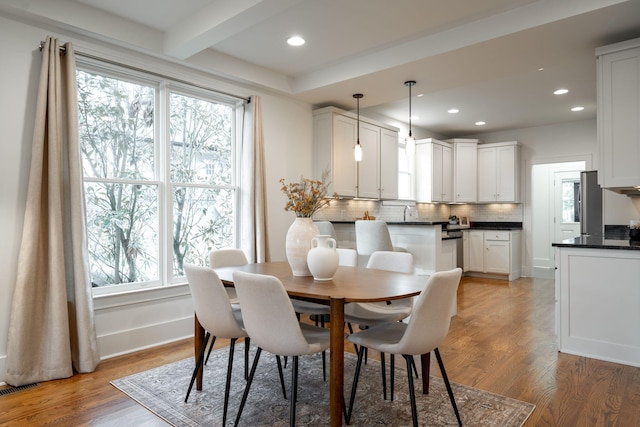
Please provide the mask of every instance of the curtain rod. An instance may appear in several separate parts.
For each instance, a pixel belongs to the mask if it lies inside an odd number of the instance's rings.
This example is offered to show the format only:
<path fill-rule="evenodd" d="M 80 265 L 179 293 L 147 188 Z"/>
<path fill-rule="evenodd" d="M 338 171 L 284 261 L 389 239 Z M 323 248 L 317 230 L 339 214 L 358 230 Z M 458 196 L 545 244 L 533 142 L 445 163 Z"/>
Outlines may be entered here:
<path fill-rule="evenodd" d="M 126 68 L 131 70 L 148 74 L 165 79 L 206 90 L 211 91 L 251 103 L 251 98 L 246 98 L 233 94 L 214 89 L 176 78 L 159 73 L 143 69 L 126 64 L 106 59 L 89 54 L 77 51 L 74 51 L 76 55 L 91 59 Z M 66 54 L 66 47 L 62 43 L 59 48 L 61 54 Z M 45 41 L 41 41 L 39 45 L 39 49 L 41 52 L 45 45 Z"/>

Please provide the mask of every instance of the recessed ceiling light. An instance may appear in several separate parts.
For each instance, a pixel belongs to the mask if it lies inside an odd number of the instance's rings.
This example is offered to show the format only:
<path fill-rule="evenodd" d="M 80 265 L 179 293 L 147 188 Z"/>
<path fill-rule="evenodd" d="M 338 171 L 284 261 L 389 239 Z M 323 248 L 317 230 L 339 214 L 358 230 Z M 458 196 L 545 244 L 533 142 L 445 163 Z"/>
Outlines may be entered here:
<path fill-rule="evenodd" d="M 304 45 L 306 41 L 302 37 L 298 36 L 293 36 L 287 39 L 287 43 L 292 46 L 300 46 Z"/>
<path fill-rule="evenodd" d="M 540 67 L 539 69 L 538 67 L 538 71 L 544 71 L 544 67 Z"/>
<path fill-rule="evenodd" d="M 459 112 L 459 109 L 455 108 L 452 108 L 448 110 L 448 113 L 453 114 L 455 114 Z"/>
<path fill-rule="evenodd" d="M 482 121 L 479 121 L 475 122 L 475 125 L 478 126 L 482 126 L 486 125 L 486 122 Z"/>
<path fill-rule="evenodd" d="M 562 89 L 558 89 L 553 92 L 556 95 L 561 95 L 565 94 L 569 92 L 567 89 L 561 88 Z"/>
<path fill-rule="evenodd" d="M 422 94 L 418 94 L 417 97 L 422 97 L 425 95 L 421 93 Z"/>
<path fill-rule="evenodd" d="M 580 106 L 576 106 L 571 108 L 571 111 L 576 112 L 583 111 L 584 109 L 584 107 Z"/>
<path fill-rule="evenodd" d="M 418 120 L 421 118 L 418 116 L 413 115 L 409 118 L 411 118 L 411 120 Z"/>

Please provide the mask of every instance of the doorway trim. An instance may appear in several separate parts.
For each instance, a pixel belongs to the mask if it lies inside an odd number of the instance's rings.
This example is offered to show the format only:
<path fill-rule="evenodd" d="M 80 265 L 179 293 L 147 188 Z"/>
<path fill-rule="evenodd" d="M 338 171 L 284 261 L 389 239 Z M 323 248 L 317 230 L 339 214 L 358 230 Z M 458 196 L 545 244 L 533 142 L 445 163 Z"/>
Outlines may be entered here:
<path fill-rule="evenodd" d="M 593 170 L 593 157 L 592 153 L 578 153 L 573 155 L 569 155 L 533 158 L 525 160 L 525 173 L 523 187 L 529 191 L 523 192 L 525 199 L 525 203 L 523 209 L 523 231 L 526 230 L 528 235 L 524 235 L 525 239 L 530 239 L 528 244 L 524 244 L 525 251 L 523 255 L 528 265 L 523 266 L 529 277 L 541 277 L 534 272 L 533 261 L 534 261 L 533 254 L 534 243 L 533 228 L 533 221 L 534 209 L 532 197 L 532 174 L 534 165 L 562 163 L 585 162 L 585 170 Z M 550 276 L 549 271 L 542 276 Z M 531 253 L 526 253 L 528 249 Z"/>

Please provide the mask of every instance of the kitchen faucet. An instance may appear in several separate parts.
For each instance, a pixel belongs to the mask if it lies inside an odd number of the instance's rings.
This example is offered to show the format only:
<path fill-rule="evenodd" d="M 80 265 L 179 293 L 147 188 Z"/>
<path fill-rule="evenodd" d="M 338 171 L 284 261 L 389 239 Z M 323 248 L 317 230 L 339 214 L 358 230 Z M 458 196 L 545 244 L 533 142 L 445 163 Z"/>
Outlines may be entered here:
<path fill-rule="evenodd" d="M 403 222 L 406 222 L 406 218 L 407 210 L 410 210 L 411 208 L 411 206 L 407 205 L 404 207 L 403 218 Z"/>

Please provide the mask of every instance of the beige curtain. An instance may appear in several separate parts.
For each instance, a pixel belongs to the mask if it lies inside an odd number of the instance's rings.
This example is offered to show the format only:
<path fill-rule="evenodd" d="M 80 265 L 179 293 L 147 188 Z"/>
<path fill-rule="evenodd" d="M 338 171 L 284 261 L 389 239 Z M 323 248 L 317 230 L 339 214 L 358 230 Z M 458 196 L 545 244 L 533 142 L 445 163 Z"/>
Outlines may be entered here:
<path fill-rule="evenodd" d="M 241 179 L 241 247 L 248 256 L 250 262 L 264 262 L 270 260 L 267 226 L 266 195 L 264 149 L 261 101 L 260 96 L 253 96 L 248 104 L 246 104 L 243 123 Z"/>
<path fill-rule="evenodd" d="M 92 372 L 99 362 L 93 314 L 93 306 L 86 250 L 86 234 L 81 166 L 78 141 L 75 63 L 73 48 L 69 42 L 65 47 L 66 53 L 61 56 L 59 40 L 48 37 L 44 45 L 35 120 L 30 173 L 22 240 L 18 262 L 17 279 L 13 298 L 8 337 L 6 383 L 16 386 L 72 376 L 74 369 L 79 372 Z"/>

